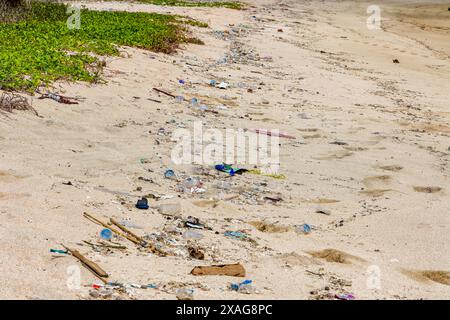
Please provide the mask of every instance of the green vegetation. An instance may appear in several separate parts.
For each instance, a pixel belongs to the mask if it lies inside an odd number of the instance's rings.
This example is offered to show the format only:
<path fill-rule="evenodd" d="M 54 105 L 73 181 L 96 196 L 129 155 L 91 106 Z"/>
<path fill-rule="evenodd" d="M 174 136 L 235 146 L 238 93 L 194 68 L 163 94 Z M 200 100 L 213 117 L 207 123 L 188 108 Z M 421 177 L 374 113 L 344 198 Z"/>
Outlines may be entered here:
<path fill-rule="evenodd" d="M 176 6 L 193 7 L 223 7 L 232 9 L 236 9 L 238 10 L 243 9 L 243 4 L 235 1 L 219 2 L 188 1 L 184 0 L 136 0 L 143 3 L 148 3 L 158 5 Z"/>
<path fill-rule="evenodd" d="M 180 43 L 186 42 L 201 43 L 198 39 L 189 37 L 185 24 L 204 26 L 200 23 L 183 17 L 159 14 L 97 11 L 81 10 L 81 28 L 70 30 L 67 25 L 68 14 L 66 5 L 53 3 L 33 3 L 21 17 L 20 21 L 12 22 L 0 22 L 0 88 L 7 90 L 25 90 L 32 91 L 41 85 L 46 85 L 56 80 L 82 81 L 93 82 L 99 80 L 102 64 L 98 56 L 105 55 L 119 55 L 118 46 L 131 46 L 161 52 L 169 53 L 174 51 Z"/>

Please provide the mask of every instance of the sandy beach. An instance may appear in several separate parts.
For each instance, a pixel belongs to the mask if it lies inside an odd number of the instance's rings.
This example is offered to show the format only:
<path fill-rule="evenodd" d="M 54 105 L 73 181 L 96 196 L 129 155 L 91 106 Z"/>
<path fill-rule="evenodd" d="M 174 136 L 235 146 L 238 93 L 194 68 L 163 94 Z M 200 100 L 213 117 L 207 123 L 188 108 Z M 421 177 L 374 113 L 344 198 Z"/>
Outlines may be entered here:
<path fill-rule="evenodd" d="M 16 112 L 0 117 L 0 252 L 0 299 L 176 299 L 180 289 L 193 290 L 193 299 L 335 299 L 336 295 L 351 294 L 357 299 L 450 299 L 450 41 L 449 1 L 380 1 L 381 28 L 367 28 L 369 2 L 337 1 L 253 0 L 247 9 L 169 7 L 127 2 L 72 2 L 90 9 L 180 14 L 209 24 L 209 28 L 188 27 L 205 45 L 184 44 L 172 55 L 122 47 L 122 57 L 105 57 L 104 83 L 95 84 L 56 82 L 51 89 L 67 96 L 84 98 L 77 106 L 27 96 L 39 114 Z M 277 129 L 296 138 L 279 138 L 280 177 L 247 173 L 230 177 L 209 165 L 172 163 L 173 134 L 181 129 L 192 131 L 199 121 L 205 129 Z M 94 248 L 85 242 L 97 242 L 102 227 L 82 217 L 85 211 L 104 221 L 114 218 L 142 237 L 146 236 L 172 254 L 164 257 L 138 249 L 126 239 L 113 239 L 127 250 Z M 61 243 L 82 253 L 109 273 L 108 281 L 130 285 L 127 291 L 101 296 L 91 285 L 102 283 L 70 255 L 50 253 L 50 249 L 61 249 Z M 246 271 L 245 277 L 190 275 L 195 266 L 241 263 Z M 181 192 L 178 187 L 187 177 L 198 177 L 203 183 L 204 193 Z M 252 279 L 253 291 L 247 294 L 230 290 L 230 284 Z M 189 229 L 179 223 L 191 215 L 210 228 Z M 158 209 L 161 204 L 179 204 L 181 209 L 175 216 L 162 215 Z M 80 267 L 81 285 L 75 289 L 67 285 L 73 278 L 73 266 Z M 147 195 L 150 210 L 138 210 L 134 204 Z M 187 240 L 182 234 L 188 230 L 202 234 L 200 240 Z M 195 259 L 186 248 L 194 247 L 204 252 L 204 259 Z M 195 97 L 209 108 L 196 111 L 189 101 Z M 187 99 L 183 103 L 152 89 L 157 88 Z M 163 177 L 168 168 L 175 172 L 179 181 Z M 229 86 L 223 89 L 209 85 L 212 78 Z M 224 235 L 228 231 L 240 232 L 243 238 Z M 310 233 L 302 233 L 304 223 L 311 227 Z"/>

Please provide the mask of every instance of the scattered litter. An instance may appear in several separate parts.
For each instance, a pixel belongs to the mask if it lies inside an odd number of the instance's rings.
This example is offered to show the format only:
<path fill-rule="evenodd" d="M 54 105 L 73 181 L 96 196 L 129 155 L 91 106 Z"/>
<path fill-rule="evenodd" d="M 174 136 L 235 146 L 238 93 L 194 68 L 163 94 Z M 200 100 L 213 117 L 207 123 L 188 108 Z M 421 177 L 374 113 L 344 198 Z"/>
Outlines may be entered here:
<path fill-rule="evenodd" d="M 203 235 L 200 233 L 196 231 L 190 230 L 188 230 L 184 232 L 183 235 L 184 238 L 190 240 L 199 240 L 203 238 Z"/>
<path fill-rule="evenodd" d="M 121 237 L 126 239 L 143 248 L 150 250 L 150 252 L 157 254 L 161 256 L 166 256 L 166 253 L 161 250 L 151 243 L 146 241 L 129 230 L 124 226 L 119 223 L 112 218 L 110 218 L 110 223 L 120 229 L 118 230 L 110 226 L 96 218 L 92 215 L 85 212 L 83 214 L 84 217 L 93 222 L 104 227 L 105 228 L 109 228 L 112 232 Z"/>
<path fill-rule="evenodd" d="M 319 208 L 321 207 L 317 208 L 315 212 L 318 213 L 326 215 L 331 215 L 331 211 L 327 209 L 321 208 Z"/>
<path fill-rule="evenodd" d="M 311 226 L 307 224 L 303 224 L 301 225 L 296 227 L 296 231 L 302 233 L 307 234 L 311 233 L 312 228 L 311 227 Z"/>
<path fill-rule="evenodd" d="M 43 94 L 37 99 L 51 99 L 59 103 L 66 104 L 78 104 L 78 98 L 62 96 L 62 95 L 51 93 L 46 93 L 48 94 Z M 76 101 L 71 101 L 74 100 Z"/>
<path fill-rule="evenodd" d="M 145 210 L 149 209 L 148 201 L 144 196 L 142 199 L 138 200 L 135 206 L 136 206 L 136 208 Z"/>
<path fill-rule="evenodd" d="M 354 295 L 350 294 L 336 294 L 335 297 L 336 298 L 340 300 L 354 300 L 356 299 Z"/>
<path fill-rule="evenodd" d="M 217 164 L 219 165 L 215 165 L 215 169 L 222 172 L 225 172 L 231 175 L 232 176 L 236 174 L 241 174 L 249 170 L 245 169 L 237 168 L 232 168 L 232 166 L 227 164 Z"/>
<path fill-rule="evenodd" d="M 253 170 L 248 170 L 245 172 L 252 174 L 260 175 L 273 178 L 276 179 L 286 179 L 286 176 L 282 174 L 269 173 L 265 173 L 258 169 L 251 169 Z"/>
<path fill-rule="evenodd" d="M 243 233 L 239 231 L 226 231 L 224 234 L 225 236 L 238 239 L 240 240 L 244 240 L 248 238 L 247 234 Z"/>
<path fill-rule="evenodd" d="M 185 226 L 191 228 L 200 229 L 204 229 L 204 225 L 200 223 L 199 219 L 191 216 L 189 216 L 185 222 Z"/>
<path fill-rule="evenodd" d="M 202 266 L 198 266 L 192 269 L 191 274 L 196 276 L 211 275 L 219 275 L 239 277 L 245 277 L 246 272 L 243 266 L 239 263 L 235 264 L 222 265 Z"/>
<path fill-rule="evenodd" d="M 177 289 L 176 292 L 176 296 L 178 300 L 194 300 L 194 299 L 193 295 L 194 291 L 193 289 L 181 288 L 183 289 Z"/>
<path fill-rule="evenodd" d="M 50 252 L 53 253 L 63 254 L 67 254 L 70 253 L 66 250 L 54 249 L 50 249 Z"/>
<path fill-rule="evenodd" d="M 100 237 L 105 240 L 109 240 L 111 239 L 113 234 L 111 230 L 106 228 L 104 229 L 100 232 Z"/>
<path fill-rule="evenodd" d="M 186 193 L 203 193 L 206 191 L 203 187 L 202 189 L 203 184 L 200 179 L 193 177 L 189 177 L 184 181 L 180 187 L 181 190 Z"/>
<path fill-rule="evenodd" d="M 164 172 L 164 177 L 167 179 L 176 179 L 176 176 L 174 171 L 170 169 L 168 170 L 166 170 L 165 174 Z"/>
<path fill-rule="evenodd" d="M 252 280 L 245 280 L 238 284 L 237 283 L 233 283 L 230 285 L 230 289 L 237 292 L 245 294 L 250 294 L 255 293 L 257 292 L 256 288 L 252 285 Z"/>
<path fill-rule="evenodd" d="M 229 84 L 225 82 L 221 82 L 218 86 L 218 88 L 223 89 L 227 89 L 229 85 Z"/>

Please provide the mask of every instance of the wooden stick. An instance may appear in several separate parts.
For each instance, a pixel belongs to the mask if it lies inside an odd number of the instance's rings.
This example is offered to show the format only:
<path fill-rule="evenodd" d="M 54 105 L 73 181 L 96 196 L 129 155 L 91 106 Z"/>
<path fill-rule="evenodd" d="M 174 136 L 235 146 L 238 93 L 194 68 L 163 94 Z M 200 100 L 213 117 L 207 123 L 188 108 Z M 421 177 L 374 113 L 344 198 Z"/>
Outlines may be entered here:
<path fill-rule="evenodd" d="M 126 233 L 130 235 L 141 242 L 145 242 L 142 238 L 138 236 L 124 226 L 117 222 L 115 219 L 111 218 L 110 217 L 110 222 Z"/>
<path fill-rule="evenodd" d="M 107 283 L 107 281 L 103 278 L 108 278 L 109 276 L 103 269 L 94 262 L 90 260 L 85 257 L 79 252 L 76 250 L 71 249 L 62 244 L 61 244 L 71 255 L 75 257 L 90 271 L 101 280 L 105 283 Z"/>
<path fill-rule="evenodd" d="M 122 237 L 127 239 L 135 244 L 140 244 L 140 241 L 135 238 L 121 232 L 111 227 L 89 214 L 85 212 L 84 211 L 83 215 L 90 220 L 104 227 L 109 229 L 116 234 Z"/>
<path fill-rule="evenodd" d="M 100 242 L 96 244 L 90 242 L 85 240 L 83 240 L 83 242 L 93 247 L 104 247 L 114 249 L 127 249 L 127 247 L 126 246 L 118 245 L 113 245 L 101 242 Z"/>
<path fill-rule="evenodd" d="M 176 96 L 163 90 L 156 88 L 154 88 L 152 89 L 158 92 L 164 94 L 173 98 L 176 98 Z"/>
<path fill-rule="evenodd" d="M 147 242 L 140 237 L 136 235 L 132 232 L 122 225 L 120 224 L 112 218 L 110 218 L 110 222 L 115 225 L 123 231 L 140 241 L 140 243 L 144 246 L 149 246 L 149 248 L 152 252 L 162 256 L 166 256 L 168 254 L 163 251 L 157 248 L 156 247 L 156 246 L 152 244 Z"/>
<path fill-rule="evenodd" d="M 120 229 L 128 233 L 123 233 L 111 227 L 89 214 L 85 212 L 82 214 L 88 219 L 104 227 L 109 229 L 113 232 L 122 237 L 127 239 L 135 244 L 143 246 L 147 246 L 148 245 L 151 252 L 162 256 L 166 256 L 167 254 L 152 244 L 148 244 L 147 242 L 130 231 L 123 226 L 117 223 L 116 225 L 120 226 Z M 115 222 L 114 218 L 111 220 Z"/>

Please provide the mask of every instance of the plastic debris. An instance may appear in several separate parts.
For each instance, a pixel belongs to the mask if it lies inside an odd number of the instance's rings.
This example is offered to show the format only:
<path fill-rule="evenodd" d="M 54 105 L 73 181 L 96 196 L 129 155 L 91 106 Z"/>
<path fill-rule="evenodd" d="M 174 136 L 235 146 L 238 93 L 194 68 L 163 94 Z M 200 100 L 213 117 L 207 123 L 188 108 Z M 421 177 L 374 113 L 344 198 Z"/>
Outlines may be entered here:
<path fill-rule="evenodd" d="M 247 169 L 235 168 L 234 169 L 231 165 L 225 164 L 217 164 L 219 165 L 215 165 L 215 169 L 219 171 L 228 173 L 232 176 L 236 174 L 241 174 L 248 171 Z"/>
<path fill-rule="evenodd" d="M 336 298 L 340 300 L 354 300 L 357 298 L 354 295 L 345 293 L 346 294 L 336 294 L 335 297 Z"/>
<path fill-rule="evenodd" d="M 189 177 L 182 183 L 181 188 L 185 193 L 204 193 L 206 190 L 202 188 L 203 184 L 200 180 L 200 179 L 193 177 Z"/>
<path fill-rule="evenodd" d="M 170 169 L 169 169 L 165 171 L 164 176 L 167 179 L 176 179 L 176 176 L 174 171 Z"/>
<path fill-rule="evenodd" d="M 64 254 L 68 254 L 68 251 L 66 250 L 54 249 L 50 249 L 50 252 L 53 253 Z"/>
<path fill-rule="evenodd" d="M 110 240 L 112 238 L 112 234 L 113 235 L 111 230 L 106 228 L 104 229 L 100 232 L 100 237 L 105 240 Z"/>
<path fill-rule="evenodd" d="M 310 225 L 306 224 L 302 224 L 302 225 L 296 227 L 296 229 L 297 231 L 305 234 L 309 234 L 310 233 L 312 229 Z"/>
<path fill-rule="evenodd" d="M 191 216 L 190 216 L 186 219 L 185 224 L 185 226 L 191 228 L 200 229 L 204 229 L 204 225 L 200 223 L 199 219 Z"/>
<path fill-rule="evenodd" d="M 51 99 L 59 103 L 66 104 L 78 104 L 78 102 L 76 101 L 71 101 L 73 100 L 77 100 L 77 98 L 67 97 L 57 94 L 51 93 L 47 93 L 49 94 L 44 94 L 40 97 L 37 99 Z"/>
<path fill-rule="evenodd" d="M 136 208 L 145 210 L 149 209 L 148 201 L 144 196 L 142 199 L 138 200 L 136 204 Z"/>
<path fill-rule="evenodd" d="M 183 233 L 183 237 L 186 239 L 197 240 L 199 240 L 203 238 L 203 235 L 200 233 L 192 230 L 188 230 Z"/>
<path fill-rule="evenodd" d="M 193 297 L 194 291 L 193 289 L 181 288 L 183 289 L 177 289 L 176 292 L 176 296 L 178 300 L 194 300 L 194 295 Z"/>
<path fill-rule="evenodd" d="M 221 82 L 218 86 L 218 88 L 223 89 L 227 89 L 229 85 L 229 84 L 225 82 Z"/>
<path fill-rule="evenodd" d="M 252 170 L 248 170 L 245 172 L 252 174 L 260 175 L 273 178 L 276 179 L 286 179 L 286 176 L 282 174 L 269 173 L 265 173 L 258 169 L 250 169 Z"/>
<path fill-rule="evenodd" d="M 230 289 L 234 291 L 236 291 L 240 293 L 247 294 L 256 293 L 256 289 L 252 284 L 252 280 L 245 280 L 238 284 L 237 283 L 233 283 L 230 285 Z"/>
<path fill-rule="evenodd" d="M 238 239 L 240 240 L 244 240 L 248 237 L 247 234 L 243 233 L 239 231 L 226 231 L 224 234 L 225 236 Z"/>

